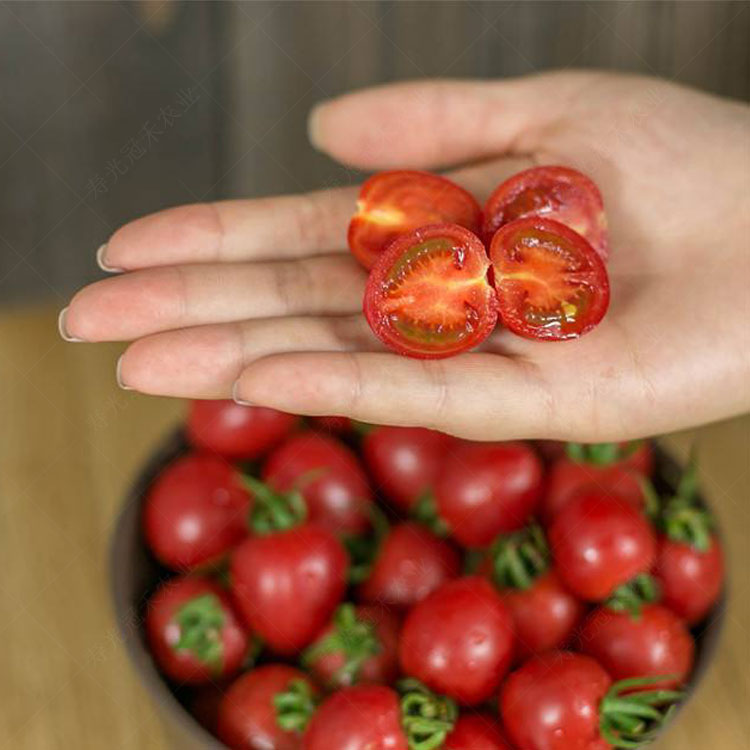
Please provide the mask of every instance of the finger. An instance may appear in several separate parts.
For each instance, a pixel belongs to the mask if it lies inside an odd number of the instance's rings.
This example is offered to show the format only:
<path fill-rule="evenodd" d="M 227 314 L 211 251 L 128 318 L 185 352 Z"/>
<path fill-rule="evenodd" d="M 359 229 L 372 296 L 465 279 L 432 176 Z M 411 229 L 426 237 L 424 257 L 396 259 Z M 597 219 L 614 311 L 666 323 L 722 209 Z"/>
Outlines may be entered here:
<path fill-rule="evenodd" d="M 153 335 L 135 341 L 126 351 L 118 364 L 118 376 L 123 387 L 150 394 L 194 398 L 229 398 L 232 394 L 232 386 L 247 365 L 258 358 L 285 352 L 339 352 L 355 350 L 378 351 L 382 347 L 371 332 L 363 315 L 316 318 L 290 318 L 250 321 L 190 328 Z"/>
<path fill-rule="evenodd" d="M 519 438 L 545 434 L 548 397 L 530 367 L 510 358 L 487 354 L 468 354 L 448 360 L 424 361 L 383 353 L 296 353 L 272 356 L 252 362 L 242 373 L 235 386 L 234 395 L 239 400 L 305 415 L 342 415 L 377 424 L 430 426 L 468 438 L 486 439 L 488 423 L 496 426 L 498 438 Z"/>
<path fill-rule="evenodd" d="M 272 263 L 218 264 L 173 267 L 144 270 L 100 281 L 78 292 L 65 313 L 62 325 L 69 336 L 85 341 L 130 340 L 158 332 L 193 326 L 249 319 L 291 315 L 341 315 L 360 312 L 366 274 L 352 258 L 344 255 Z"/>
<path fill-rule="evenodd" d="M 569 103 L 582 88 L 590 83 L 596 74 L 563 72 L 496 81 L 419 81 L 374 87 L 323 102 L 314 108 L 309 118 L 309 134 L 313 145 L 341 162 L 368 169 L 438 167 L 508 153 L 527 154 L 538 148 L 543 132 L 563 117 Z"/>
<path fill-rule="evenodd" d="M 159 265 L 251 260 L 273 260 L 339 252 L 346 248 L 346 228 L 356 200 L 356 189 L 342 188 L 300 195 L 195 204 L 168 209 L 136 220 L 117 230 L 98 254 L 100 265 L 106 270 L 129 270 Z"/>

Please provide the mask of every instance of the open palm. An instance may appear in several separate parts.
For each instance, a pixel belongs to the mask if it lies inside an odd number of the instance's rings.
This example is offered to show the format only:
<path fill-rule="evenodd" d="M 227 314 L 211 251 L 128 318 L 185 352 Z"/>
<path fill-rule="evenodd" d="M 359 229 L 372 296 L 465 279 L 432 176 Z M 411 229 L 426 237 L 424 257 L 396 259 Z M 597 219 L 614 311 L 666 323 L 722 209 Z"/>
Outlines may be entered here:
<path fill-rule="evenodd" d="M 301 414 L 337 414 L 375 423 L 428 426 L 473 439 L 540 437 L 594 441 L 634 438 L 716 419 L 747 409 L 750 404 L 750 311 L 749 108 L 654 79 L 606 74 L 563 72 L 500 82 L 417 82 L 370 89 L 324 103 L 310 117 L 313 143 L 346 164 L 361 168 L 434 168 L 473 162 L 451 175 L 482 199 L 505 177 L 532 164 L 564 164 L 588 173 L 601 187 L 610 223 L 612 303 L 607 317 L 594 332 L 576 341 L 553 343 L 527 341 L 499 328 L 479 351 L 440 361 L 411 360 L 383 351 L 360 312 L 366 274 L 346 251 L 345 234 L 357 190 L 339 189 L 304 195 L 178 207 L 137 220 L 114 233 L 100 258 L 109 268 L 127 271 L 79 291 L 60 321 L 66 337 L 86 341 L 133 340 L 118 366 L 122 384 L 143 392 L 203 398 L 230 397 Z"/>

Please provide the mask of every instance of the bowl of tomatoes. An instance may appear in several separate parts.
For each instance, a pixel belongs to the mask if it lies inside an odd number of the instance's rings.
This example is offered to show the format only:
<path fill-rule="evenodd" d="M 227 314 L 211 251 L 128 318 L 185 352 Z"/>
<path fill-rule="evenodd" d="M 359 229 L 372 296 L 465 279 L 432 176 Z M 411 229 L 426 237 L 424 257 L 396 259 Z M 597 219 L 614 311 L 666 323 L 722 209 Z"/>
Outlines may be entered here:
<path fill-rule="evenodd" d="M 131 661 L 161 713 L 174 747 L 264 750 L 538 750 L 555 747 L 634 747 L 654 739 L 685 701 L 711 659 L 722 626 L 724 575 L 721 539 L 697 485 L 695 461 L 682 468 L 653 441 L 592 445 L 539 442 L 471 442 L 426 429 L 364 425 L 339 417 L 307 419 L 227 401 L 192 402 L 186 423 L 160 445 L 130 490 L 114 532 L 111 553 L 111 577 L 117 623 Z"/>

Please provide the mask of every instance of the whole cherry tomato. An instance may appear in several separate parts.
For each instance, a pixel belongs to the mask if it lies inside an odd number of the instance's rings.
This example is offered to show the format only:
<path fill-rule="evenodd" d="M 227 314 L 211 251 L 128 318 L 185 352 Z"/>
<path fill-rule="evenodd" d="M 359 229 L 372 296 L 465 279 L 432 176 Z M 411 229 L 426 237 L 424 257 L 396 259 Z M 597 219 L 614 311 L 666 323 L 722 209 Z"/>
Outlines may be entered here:
<path fill-rule="evenodd" d="M 313 701 L 316 691 L 309 679 L 303 672 L 284 664 L 267 664 L 245 673 L 234 682 L 223 697 L 219 707 L 217 733 L 220 739 L 233 750 L 299 750 L 302 746 L 302 732 L 313 710 Z"/>
<path fill-rule="evenodd" d="M 614 680 L 638 677 L 674 676 L 673 678 L 651 685 L 651 687 L 672 688 L 682 685 L 691 671 L 694 655 L 694 642 L 684 622 L 666 607 L 656 604 L 648 604 L 640 609 L 638 614 L 599 607 L 588 616 L 578 634 L 578 648 L 598 661 Z"/>
<path fill-rule="evenodd" d="M 297 417 L 270 408 L 240 405 L 231 400 L 196 400 L 191 402 L 186 428 L 189 441 L 194 447 L 234 460 L 251 460 L 260 457 L 282 440 L 293 428 L 297 421 Z"/>
<path fill-rule="evenodd" d="M 242 484 L 240 475 L 235 468 L 220 456 L 196 453 L 186 455 L 177 459 L 163 470 L 151 487 L 146 498 L 143 513 L 143 529 L 148 546 L 162 564 L 177 571 L 216 563 L 247 536 L 251 497 Z"/>
<path fill-rule="evenodd" d="M 529 445 L 517 442 L 474 443 L 460 442 L 447 456 L 435 486 L 435 495 L 438 514 L 448 526 L 452 534 L 461 544 L 471 547 L 487 546 L 499 533 L 520 529 L 535 511 L 542 489 L 542 464 Z"/>
<path fill-rule="evenodd" d="M 315 639 L 302 655 L 304 663 L 319 684 L 335 689 L 356 684 L 390 683 L 396 678 L 398 670 L 398 644 L 399 622 L 395 614 L 379 605 L 354 605 L 347 603 L 338 608 L 331 621 Z"/>
<path fill-rule="evenodd" d="M 448 582 L 413 607 L 406 619 L 401 633 L 399 654 L 402 670 L 428 687 L 465 705 L 475 705 L 489 698 L 498 687 L 511 662 L 513 645 L 513 628 L 511 618 L 499 595 L 484 577 L 472 576 Z"/>
<path fill-rule="evenodd" d="M 586 600 L 601 601 L 612 595 L 617 588 L 639 574 L 648 572 L 654 562 L 656 553 L 656 537 L 653 529 L 643 514 L 632 506 L 599 491 L 587 490 L 578 495 L 560 510 L 547 532 L 557 570 L 563 582 L 573 593 Z"/>
<path fill-rule="evenodd" d="M 365 601 L 401 608 L 409 608 L 447 581 L 459 575 L 461 563 L 458 553 L 449 543 L 437 537 L 421 525 L 410 521 L 394 525 L 381 542 L 369 576 L 359 588 L 359 595 Z"/>
<path fill-rule="evenodd" d="M 226 592 L 211 580 L 201 577 L 179 577 L 167 581 L 153 594 L 148 603 L 145 624 L 146 633 L 151 653 L 162 672 L 174 682 L 195 685 L 211 682 L 239 671 L 246 656 L 249 642 L 247 633 L 240 621 Z"/>
<path fill-rule="evenodd" d="M 457 720 L 453 730 L 446 739 L 443 750 L 512 750 L 510 744 L 505 740 L 496 720 L 492 716 L 476 714 L 462 714 Z"/>
<path fill-rule="evenodd" d="M 333 533 L 322 527 L 311 524 L 302 524 L 288 529 L 259 536 L 251 536 L 236 549 L 232 557 L 231 568 L 232 591 L 243 617 L 271 650 L 280 654 L 292 654 L 308 645 L 326 623 L 343 597 L 346 587 L 348 560 L 346 551 Z"/>
<path fill-rule="evenodd" d="M 362 444 L 363 457 L 379 489 L 402 511 L 408 512 L 414 509 L 415 504 L 431 492 L 449 451 L 456 443 L 456 439 L 437 431 L 416 427 L 403 427 L 384 426 L 375 428 L 366 435 Z"/>
<path fill-rule="evenodd" d="M 309 521 L 317 523 L 337 533 L 361 533 L 369 527 L 372 493 L 363 469 L 354 453 L 336 438 L 315 432 L 303 432 L 292 436 L 269 455 L 263 471 L 263 479 L 275 489 L 282 491 L 297 489 L 305 499 Z"/>

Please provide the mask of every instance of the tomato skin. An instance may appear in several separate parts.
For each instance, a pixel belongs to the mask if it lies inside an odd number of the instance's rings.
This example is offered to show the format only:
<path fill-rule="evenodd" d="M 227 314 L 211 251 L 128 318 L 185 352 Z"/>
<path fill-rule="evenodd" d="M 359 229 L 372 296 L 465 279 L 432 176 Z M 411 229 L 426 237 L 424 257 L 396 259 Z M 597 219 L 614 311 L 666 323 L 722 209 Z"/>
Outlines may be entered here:
<path fill-rule="evenodd" d="M 251 460 L 260 457 L 282 440 L 294 427 L 299 418 L 270 408 L 240 405 L 232 400 L 195 400 L 191 402 L 186 427 L 188 439 L 196 448 L 234 460 Z"/>
<path fill-rule="evenodd" d="M 404 427 L 382 426 L 374 429 L 367 434 L 362 444 L 363 457 L 378 487 L 400 510 L 408 512 L 425 492 L 432 489 L 448 452 L 457 442 L 455 438 L 433 430 L 417 427 Z"/>
<path fill-rule="evenodd" d="M 148 546 L 161 563 L 174 570 L 187 570 L 217 562 L 248 535 L 247 519 L 252 505 L 250 495 L 242 485 L 239 475 L 235 468 L 221 457 L 207 454 L 193 453 L 178 458 L 163 470 L 149 490 L 143 510 L 143 529 Z"/>
<path fill-rule="evenodd" d="M 654 575 L 659 583 L 662 595 L 662 604 L 674 612 L 692 626 L 703 620 L 717 601 L 723 588 L 724 578 L 724 564 L 722 546 L 718 538 L 714 534 L 711 538 L 711 546 L 704 552 L 696 549 L 688 544 L 671 540 L 665 536 L 660 537 L 656 564 L 654 570 Z"/>
<path fill-rule="evenodd" d="M 399 696 L 393 689 L 380 685 L 360 685 L 339 690 L 327 698 L 315 712 L 305 733 L 302 748 L 306 750 L 409 750 L 406 737 L 401 727 L 401 714 Z"/>
<path fill-rule="evenodd" d="M 303 672 L 285 664 L 268 664 L 244 673 L 230 686 L 220 703 L 217 727 L 217 734 L 224 743 L 234 750 L 299 750 L 302 746 L 302 736 L 300 732 L 282 730 L 277 722 L 276 709 L 273 702 L 276 695 L 287 690 L 292 682 L 302 680 L 315 692 L 312 684 Z"/>
<path fill-rule="evenodd" d="M 577 338 L 591 331 L 601 322 L 609 307 L 610 289 L 606 267 L 597 253 L 585 239 L 559 222 L 548 219 L 530 217 L 510 222 L 496 232 L 489 249 L 500 316 L 503 325 L 517 335 L 536 340 L 560 341 Z"/>
<path fill-rule="evenodd" d="M 603 750 L 609 746 L 601 737 L 599 731 L 599 704 L 612 682 L 604 668 L 588 656 L 564 651 L 556 651 L 534 657 L 510 675 L 501 690 L 499 708 L 505 730 L 512 743 L 520 750 Z"/>
<path fill-rule="evenodd" d="M 604 261 L 608 256 L 608 232 L 601 193 L 595 183 L 585 175 L 571 168 L 556 166 L 541 166 L 528 169 L 514 175 L 497 187 L 486 202 L 483 213 L 483 235 L 488 245 L 498 229 L 509 222 L 520 218 L 538 216 L 557 220 L 582 235 L 594 248 Z"/>
<path fill-rule="evenodd" d="M 561 509 L 548 530 L 548 536 L 558 572 L 563 582 L 570 591 L 585 600 L 600 601 L 611 595 L 615 589 L 638 574 L 649 572 L 656 555 L 656 539 L 654 531 L 645 517 L 635 508 L 609 495 L 587 489 Z"/>
<path fill-rule="evenodd" d="M 684 622 L 666 607 L 656 604 L 651 604 L 643 607 L 638 616 L 601 607 L 594 610 L 585 621 L 578 635 L 579 650 L 597 660 L 614 680 L 636 677 L 653 677 L 661 675 L 675 675 L 674 679 L 668 680 L 649 686 L 666 689 L 678 687 L 686 681 L 692 667 L 694 655 L 694 642 Z"/>
<path fill-rule="evenodd" d="M 472 443 L 462 441 L 447 457 L 435 487 L 435 495 L 438 514 L 447 524 L 453 536 L 463 545 L 470 547 L 481 547 L 490 543 L 499 534 L 521 528 L 535 511 L 542 492 L 543 470 L 540 460 L 528 445 L 518 442 Z"/>
<path fill-rule="evenodd" d="M 151 652 L 159 668 L 169 679 L 182 684 L 198 685 L 212 682 L 220 678 L 233 675 L 241 668 L 248 649 L 248 635 L 235 610 L 227 593 L 211 580 L 203 577 L 178 577 L 167 581 L 149 599 L 145 621 L 145 630 Z M 221 652 L 220 663 L 216 665 L 208 664 L 188 649 L 176 649 L 175 645 L 180 640 L 181 626 L 177 619 L 180 608 L 196 599 L 209 595 L 214 597 L 223 617 L 223 623 L 220 628 Z"/>
<path fill-rule="evenodd" d="M 529 589 L 503 588 L 499 592 L 513 620 L 515 635 L 515 658 L 520 663 L 535 654 L 564 647 L 572 638 L 586 611 L 586 605 L 567 590 L 562 583 L 556 571 L 552 569 L 538 577 Z"/>
<path fill-rule="evenodd" d="M 355 684 L 388 684 L 394 681 L 398 672 L 398 640 L 400 624 L 397 616 L 384 607 L 376 605 L 361 605 L 356 608 L 357 619 L 372 623 L 375 628 L 375 636 L 379 645 L 379 652 L 365 660 L 360 666 Z M 346 687 L 353 683 L 339 677 L 336 673 L 345 665 L 346 657 L 342 651 L 338 650 L 320 656 L 307 666 L 317 683 L 332 689 Z M 313 644 L 331 634 L 335 626 L 331 622 L 314 639 Z"/>
<path fill-rule="evenodd" d="M 476 235 L 456 224 L 431 224 L 396 238 L 381 255 L 371 271 L 365 290 L 363 311 L 373 333 L 390 349 L 405 356 L 427 359 L 446 358 L 477 347 L 493 330 L 497 319 L 497 299 L 487 276 L 490 264 L 484 246 Z"/>
<path fill-rule="evenodd" d="M 444 750 L 513 750 L 504 738 L 496 720 L 489 715 L 464 714 L 459 716 L 452 732 L 448 735 L 444 744 Z"/>
<path fill-rule="evenodd" d="M 446 178 L 430 173 L 411 170 L 392 170 L 378 173 L 364 182 L 361 188 L 358 201 L 358 210 L 351 220 L 348 231 L 348 244 L 351 251 L 365 268 L 371 269 L 380 255 L 397 237 L 429 224 L 455 223 L 475 233 L 481 228 L 481 208 L 470 193 Z M 395 210 L 402 214 L 402 220 L 392 223 L 372 221 L 378 215 L 392 219 L 399 217 L 387 214 Z"/>
<path fill-rule="evenodd" d="M 498 687 L 510 664 L 513 653 L 513 629 L 511 617 L 501 598 L 487 580 L 477 575 L 449 581 L 419 603 L 409 612 L 402 629 L 399 651 L 400 661 L 403 672 L 419 680 L 432 690 L 452 698 L 464 705 L 475 705 L 489 698 Z"/>
<path fill-rule="evenodd" d="M 290 437 L 269 456 L 263 470 L 263 478 L 270 485 L 281 492 L 298 488 L 305 499 L 308 512 L 308 520 L 319 524 L 336 533 L 361 533 L 369 529 L 372 494 L 367 478 L 359 461 L 353 452 L 336 438 L 315 432 L 302 432 Z"/>
<path fill-rule="evenodd" d="M 346 588 L 348 561 L 347 554 L 338 539 L 327 529 L 311 524 L 304 524 L 285 531 L 248 538 L 233 554 L 231 564 L 232 593 L 245 620 L 272 651 L 281 654 L 292 654 L 309 644 L 328 620 L 336 606 L 342 599 Z"/>
<path fill-rule="evenodd" d="M 393 526 L 382 542 L 369 576 L 359 588 L 359 596 L 365 601 L 405 609 L 413 606 L 447 581 L 458 576 L 461 568 L 461 560 L 456 550 L 447 542 L 437 537 L 421 525 L 413 522 L 403 522 Z"/>
<path fill-rule="evenodd" d="M 334 434 L 347 433 L 351 431 L 352 427 L 352 423 L 351 418 L 339 416 L 320 416 L 318 417 L 311 417 L 310 420 L 314 428 L 319 429 L 325 432 Z"/>

